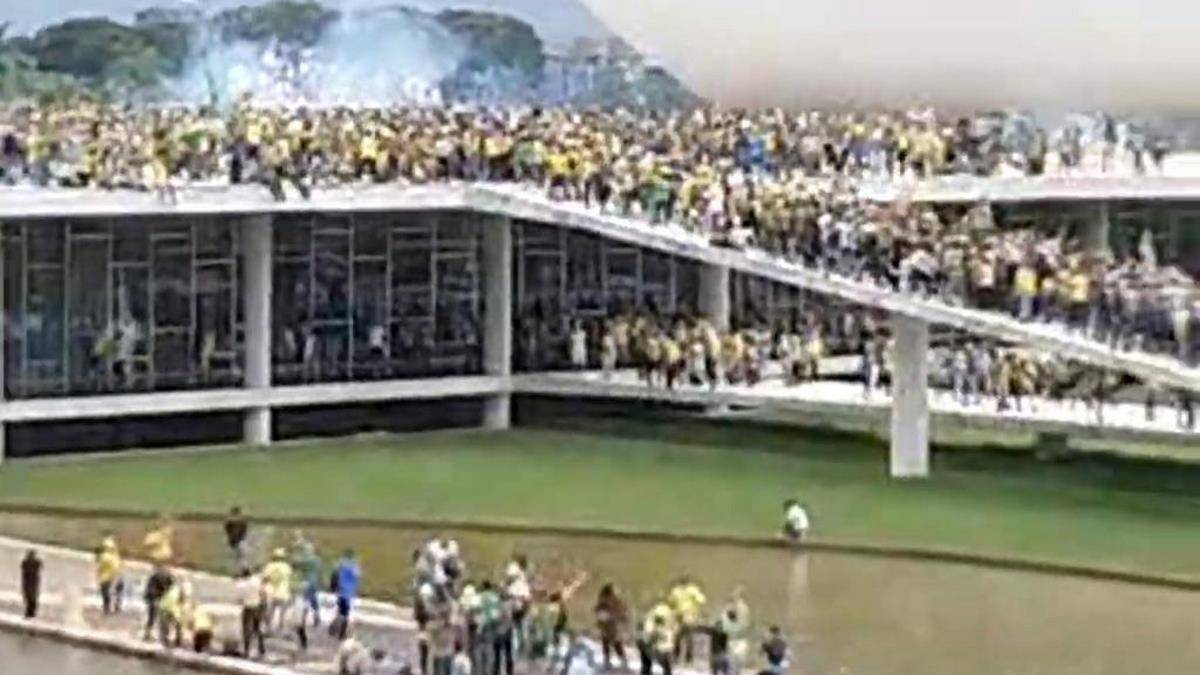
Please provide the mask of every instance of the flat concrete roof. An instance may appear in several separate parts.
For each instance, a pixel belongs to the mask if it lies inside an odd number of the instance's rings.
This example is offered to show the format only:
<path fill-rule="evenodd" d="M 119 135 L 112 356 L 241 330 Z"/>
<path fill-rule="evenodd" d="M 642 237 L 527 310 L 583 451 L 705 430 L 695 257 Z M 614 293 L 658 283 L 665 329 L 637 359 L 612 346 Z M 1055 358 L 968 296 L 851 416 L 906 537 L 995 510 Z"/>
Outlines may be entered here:
<path fill-rule="evenodd" d="M 1054 176 L 999 178 L 979 178 L 963 176 L 952 176 L 933 179 L 909 185 L 865 182 L 860 188 L 863 195 L 879 201 L 909 200 L 922 203 L 972 203 L 983 201 L 998 203 L 1082 202 L 1118 201 L 1200 202 L 1200 177 L 1169 177 L 1149 176 L 1136 178 L 1095 176 L 1077 177 Z"/>
<path fill-rule="evenodd" d="M 0 187 L 0 219 L 240 214 L 261 213 L 402 211 L 464 209 L 472 207 L 471 195 L 479 189 L 527 193 L 529 189 L 506 184 L 479 186 L 462 182 L 432 185 L 365 184 L 315 190 L 310 201 L 293 194 L 286 202 L 276 202 L 263 186 L 198 185 L 179 189 L 177 204 L 162 203 L 154 194 L 145 191 L 19 187 Z M 1115 201 L 1200 202 L 1200 177 L 1109 177 L 1095 176 L 1072 178 L 1057 176 L 1002 178 L 984 178 L 949 176 L 908 184 L 864 181 L 859 187 L 862 195 L 877 201 L 908 200 L 923 203 L 973 203 L 984 200 L 1000 203 L 1090 202 Z"/>
<path fill-rule="evenodd" d="M 150 192 L 126 190 L 72 189 L 20 187 L 0 187 L 0 219 L 55 218 L 103 218 L 129 216 L 172 216 L 312 212 L 358 212 L 381 211 L 448 210 L 468 208 L 467 197 L 469 186 L 465 184 L 445 184 L 421 186 L 365 185 L 315 190 L 311 200 L 304 200 L 296 196 L 284 202 L 275 201 L 264 186 L 197 186 L 179 189 L 177 204 L 164 203 Z"/>

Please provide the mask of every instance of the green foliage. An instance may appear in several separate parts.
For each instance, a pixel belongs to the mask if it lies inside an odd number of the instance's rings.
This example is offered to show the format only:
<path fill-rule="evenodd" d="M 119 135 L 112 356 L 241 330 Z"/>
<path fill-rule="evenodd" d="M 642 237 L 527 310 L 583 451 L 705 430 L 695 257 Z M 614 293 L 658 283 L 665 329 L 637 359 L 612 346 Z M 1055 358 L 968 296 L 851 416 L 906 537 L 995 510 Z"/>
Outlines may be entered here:
<path fill-rule="evenodd" d="M 339 13 L 311 0 L 275 0 L 266 4 L 251 6 L 242 6 L 222 12 L 214 19 L 223 40 L 231 42 L 240 40 L 263 43 L 274 41 L 293 47 L 307 47 L 317 43 L 326 29 L 338 19 Z"/>
<path fill-rule="evenodd" d="M 203 29 L 202 23 L 203 17 L 198 11 L 153 8 L 136 13 L 135 17 L 134 28 L 156 48 L 164 62 L 165 74 L 174 76 L 182 72 L 195 46 L 200 33 Z"/>
<path fill-rule="evenodd" d="M 138 12 L 130 26 L 102 18 L 73 19 L 43 28 L 30 38 L 4 39 L 0 29 L 0 97 L 40 96 L 85 86 L 93 92 L 122 98 L 154 96 L 170 79 L 183 75 L 199 51 L 243 41 L 264 47 L 276 43 L 291 52 L 316 45 L 342 16 L 317 0 L 272 0 L 263 4 L 234 7 L 207 18 L 203 10 L 194 8 L 154 7 Z M 445 41 L 447 33 L 467 51 L 456 72 L 444 85 L 470 88 L 477 82 L 501 83 L 521 92 L 534 92 L 543 81 L 547 56 L 542 40 L 532 25 L 508 15 L 485 11 L 447 10 L 434 15 L 401 4 L 378 8 L 359 17 L 368 21 L 375 12 L 398 12 L 411 19 L 415 27 Z M 597 88 L 580 104 L 675 108 L 696 104 L 697 98 L 665 70 L 654 68 L 601 68 L 596 77 Z M 637 58 L 630 47 L 630 62 Z"/>
<path fill-rule="evenodd" d="M 30 44 L 27 39 L 5 39 L 8 24 L 0 24 L 0 100 L 6 100 L 32 98 L 40 100 L 47 100 L 67 98 L 78 92 L 78 83 L 70 76 L 58 73 L 44 72 L 38 69 L 36 59 L 24 49 Z"/>
<path fill-rule="evenodd" d="M 516 70 L 532 80 L 539 78 L 544 70 L 545 56 L 543 42 L 531 25 L 512 17 L 495 13 L 464 10 L 447 10 L 438 14 L 437 19 L 453 35 L 462 39 L 470 51 L 463 67 L 470 71 L 478 71 L 497 65 Z"/>
<path fill-rule="evenodd" d="M 32 40 L 32 54 L 41 70 L 67 74 L 89 83 L 102 84 L 111 73 L 124 77 L 128 73 L 136 71 L 141 75 L 153 70 L 161 57 L 155 45 L 137 30 L 103 18 L 72 19 L 43 29 Z"/>

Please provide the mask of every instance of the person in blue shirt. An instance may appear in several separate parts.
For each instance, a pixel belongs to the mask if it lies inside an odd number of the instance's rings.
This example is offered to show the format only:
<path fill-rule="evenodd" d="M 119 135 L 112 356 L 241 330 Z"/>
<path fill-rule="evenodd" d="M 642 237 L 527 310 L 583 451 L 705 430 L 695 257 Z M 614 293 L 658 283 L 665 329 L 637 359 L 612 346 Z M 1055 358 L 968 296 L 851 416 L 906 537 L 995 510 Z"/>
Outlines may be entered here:
<path fill-rule="evenodd" d="M 353 550 L 347 549 L 343 555 L 336 567 L 332 576 L 332 586 L 331 591 L 337 595 L 337 615 L 330 627 L 330 634 L 344 641 L 348 630 L 353 601 L 357 598 L 361 583 L 362 572 Z"/>

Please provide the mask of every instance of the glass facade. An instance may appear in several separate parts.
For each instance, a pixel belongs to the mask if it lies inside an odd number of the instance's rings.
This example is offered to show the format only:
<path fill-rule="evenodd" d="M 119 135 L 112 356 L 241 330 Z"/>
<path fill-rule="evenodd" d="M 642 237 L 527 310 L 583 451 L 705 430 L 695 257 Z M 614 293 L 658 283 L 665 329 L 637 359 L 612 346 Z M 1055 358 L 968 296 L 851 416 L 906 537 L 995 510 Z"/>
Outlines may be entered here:
<path fill-rule="evenodd" d="M 3 224 L 4 386 L 8 398 L 147 392 L 243 386 L 244 379 L 243 278 L 246 266 L 241 216 L 185 217 L 14 221 Z M 294 213 L 273 215 L 271 382 L 276 385 L 482 374 L 484 297 L 482 229 L 470 213 Z M 513 223 L 514 363 L 519 371 L 566 367 L 568 337 L 574 321 L 597 322 L 620 313 L 695 316 L 699 308 L 700 266 L 692 261 L 553 226 L 520 222 Z M 805 297 L 798 290 L 746 275 L 732 274 L 731 287 L 734 326 L 785 325 L 801 313 Z"/>
<path fill-rule="evenodd" d="M 563 368 L 568 365 L 567 341 L 572 324 L 577 321 L 594 321 L 626 312 L 645 312 L 665 316 L 680 314 L 694 315 L 698 306 L 699 266 L 692 261 L 549 225 L 522 222 L 514 224 L 514 367 L 522 371 Z"/>
<path fill-rule="evenodd" d="M 482 338 L 481 231 L 460 214 L 437 214 L 311 214 L 278 216 L 275 220 L 273 286 L 273 383 L 285 384 L 482 373 Z"/>
<path fill-rule="evenodd" d="M 1136 256 L 1144 236 L 1148 233 L 1159 263 L 1178 266 L 1193 275 L 1200 275 L 1200 203 L 1153 201 L 1113 201 L 1109 207 L 1109 228 L 1106 242 L 1119 258 Z M 1051 234 L 1061 234 L 1069 238 L 1087 239 L 1087 232 L 1096 226 L 1100 216 L 1096 203 L 1047 202 L 998 205 L 995 210 L 998 224 L 1007 229 L 1035 228 Z"/>
<path fill-rule="evenodd" d="M 731 271 L 730 278 L 731 328 L 738 329 L 767 327 L 773 330 L 789 329 L 803 318 L 808 298 L 801 289 L 766 279 Z M 820 303 L 824 308 L 834 301 L 829 298 L 820 298 Z"/>
<path fill-rule="evenodd" d="M 226 219 L 124 219 L 120 221 L 96 219 L 74 221 L 46 220 L 4 223 L 2 232 L 4 249 L 4 386 L 6 397 L 17 398 L 234 386 L 241 382 L 241 360 L 239 354 L 238 229 Z"/>

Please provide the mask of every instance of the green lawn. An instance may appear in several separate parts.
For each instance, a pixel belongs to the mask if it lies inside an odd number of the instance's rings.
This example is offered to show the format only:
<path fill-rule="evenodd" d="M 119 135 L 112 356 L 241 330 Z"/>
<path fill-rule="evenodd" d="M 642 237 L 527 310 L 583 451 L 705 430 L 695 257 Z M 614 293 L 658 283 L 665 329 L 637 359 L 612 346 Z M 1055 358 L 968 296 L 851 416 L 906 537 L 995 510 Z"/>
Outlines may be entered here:
<path fill-rule="evenodd" d="M 1025 452 L 973 450 L 942 452 L 935 457 L 934 477 L 924 482 L 896 482 L 886 479 L 885 446 L 867 438 L 747 426 L 665 421 L 656 424 L 618 420 L 562 423 L 568 429 L 520 429 L 505 433 L 453 432 L 309 444 L 262 451 L 235 449 L 193 454 L 169 454 L 60 463 L 12 462 L 0 469 L 0 503 L 224 512 L 236 502 L 256 514 L 474 520 L 714 534 L 764 535 L 776 532 L 783 498 L 797 495 L 810 506 L 820 540 L 906 545 L 1200 577 L 1200 480 L 1194 467 L 1088 456 L 1066 464 L 1039 463 Z"/>

